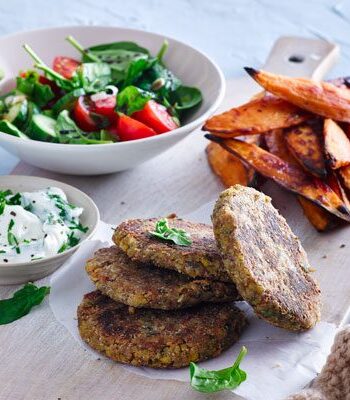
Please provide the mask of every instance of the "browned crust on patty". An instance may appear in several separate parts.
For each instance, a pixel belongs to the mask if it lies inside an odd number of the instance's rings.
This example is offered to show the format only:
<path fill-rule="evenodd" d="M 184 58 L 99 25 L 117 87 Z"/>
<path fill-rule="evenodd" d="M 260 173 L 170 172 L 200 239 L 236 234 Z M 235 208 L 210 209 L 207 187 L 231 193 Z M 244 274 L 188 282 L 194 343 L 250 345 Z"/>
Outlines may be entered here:
<path fill-rule="evenodd" d="M 93 257 L 86 263 L 86 270 L 90 278 L 100 291 L 114 300 L 130 306 L 163 309 L 175 309 L 192 306 L 204 302 L 224 302 L 236 300 L 240 298 L 234 284 L 198 278 L 192 279 L 185 275 L 169 270 L 163 269 L 147 264 L 143 264 L 133 261 L 121 250 L 116 246 L 98 250 Z"/>
<path fill-rule="evenodd" d="M 291 330 L 300 331 L 313 327 L 320 318 L 320 288 L 307 271 L 310 269 L 306 254 L 298 239 L 293 233 L 285 220 L 272 205 L 270 198 L 252 188 L 236 185 L 221 193 L 215 206 L 212 218 L 215 236 L 227 270 L 243 298 L 252 305 L 256 313 L 262 318 L 277 326 Z"/>
<path fill-rule="evenodd" d="M 85 295 L 82 302 L 78 308 L 78 326 L 82 339 L 93 348 L 116 361 L 137 366 L 146 366 L 154 368 L 177 368 L 189 365 L 190 361 L 196 362 L 217 356 L 237 341 L 243 328 L 247 324 L 244 314 L 230 303 L 220 304 L 208 304 L 190 308 L 170 311 L 132 308 L 112 300 L 97 291 Z"/>
<path fill-rule="evenodd" d="M 199 277 L 227 282 L 231 281 L 224 267 L 220 256 L 218 252 L 211 225 L 190 222 L 176 218 L 168 219 L 170 227 L 186 230 L 185 231 L 191 235 L 192 244 L 189 246 L 179 246 L 170 242 L 152 236 L 149 232 L 155 230 L 156 223 L 159 219 L 153 218 L 151 219 L 137 219 L 125 221 L 117 227 L 113 236 L 113 240 L 131 259 L 144 263 L 151 263 L 161 268 L 172 269 L 189 276 L 195 278 Z"/>

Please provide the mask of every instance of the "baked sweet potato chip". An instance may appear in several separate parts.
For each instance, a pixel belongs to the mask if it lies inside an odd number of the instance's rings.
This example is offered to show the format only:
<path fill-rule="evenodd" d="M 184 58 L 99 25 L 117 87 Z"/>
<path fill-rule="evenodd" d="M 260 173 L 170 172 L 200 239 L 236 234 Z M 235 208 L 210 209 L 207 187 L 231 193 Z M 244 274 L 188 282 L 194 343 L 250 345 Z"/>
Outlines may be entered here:
<path fill-rule="evenodd" d="M 304 214 L 315 229 L 321 232 L 328 230 L 336 226 L 339 220 L 333 215 L 318 205 L 307 199 L 297 194 L 297 199 L 303 210 Z M 298 161 L 293 156 L 290 152 L 287 147 L 285 134 L 284 134 L 283 130 L 277 130 L 265 135 L 265 140 L 268 151 L 285 161 L 293 165 L 299 165 Z"/>
<path fill-rule="evenodd" d="M 248 74 L 267 91 L 282 99 L 283 99 L 301 108 L 316 114 L 339 121 L 346 122 L 350 122 L 350 90 L 325 82 L 316 82 L 309 79 L 299 78 L 294 78 L 278 75 L 264 71 L 259 71 L 252 68 L 245 68 Z"/>
<path fill-rule="evenodd" d="M 324 141 L 325 151 L 330 168 L 337 169 L 350 165 L 350 141 L 349 139 L 341 127 L 335 122 L 331 119 L 324 119 Z"/>
<path fill-rule="evenodd" d="M 243 135 L 264 133 L 274 129 L 283 128 L 297 125 L 309 118 L 310 114 L 287 102 L 274 96 L 268 94 L 253 100 L 245 104 L 213 117 L 206 121 L 203 130 L 213 132 L 216 136 L 225 137 L 234 137 Z"/>
<path fill-rule="evenodd" d="M 289 163 L 261 148 L 256 145 L 233 139 L 225 140 L 212 135 L 205 135 L 208 139 L 218 143 L 224 148 L 240 158 L 244 162 L 251 166 L 263 175 L 273 180 L 287 189 L 306 198 L 319 205 L 331 213 L 344 220 L 350 222 L 350 212 L 347 208 L 344 203 L 331 188 L 318 178 L 310 176 L 299 167 Z"/>
<path fill-rule="evenodd" d="M 223 184 L 227 187 L 237 184 L 248 186 L 253 185 L 256 173 L 254 169 L 243 164 L 241 160 L 216 143 L 210 142 L 206 149 L 207 158 L 210 166 L 215 174 L 217 175 Z"/>
<path fill-rule="evenodd" d="M 289 129 L 285 131 L 287 144 L 289 149 L 295 158 L 305 170 L 318 177 L 323 178 L 325 177 L 327 173 L 325 165 L 325 159 L 322 140 L 322 124 L 318 121 L 314 121 L 311 123 L 305 123 Z"/>

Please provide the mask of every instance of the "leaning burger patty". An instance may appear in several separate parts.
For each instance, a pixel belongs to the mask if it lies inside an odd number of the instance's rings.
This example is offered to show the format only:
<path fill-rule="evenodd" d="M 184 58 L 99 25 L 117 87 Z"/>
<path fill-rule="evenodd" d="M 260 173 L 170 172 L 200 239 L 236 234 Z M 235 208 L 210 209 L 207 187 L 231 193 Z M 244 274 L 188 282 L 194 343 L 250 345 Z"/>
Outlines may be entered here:
<path fill-rule="evenodd" d="M 144 263 L 151 263 L 161 268 L 172 269 L 194 278 L 200 277 L 227 282 L 231 281 L 225 269 L 217 248 L 212 228 L 211 226 L 205 224 L 189 222 L 178 218 L 172 218 L 168 220 L 170 227 L 184 230 L 190 235 L 192 243 L 190 246 L 180 246 L 167 241 L 164 241 L 153 236 L 149 232 L 154 231 L 157 221 L 156 217 L 151 219 L 136 219 L 126 221 L 117 227 L 113 237 L 114 242 L 132 259 Z"/>
<path fill-rule="evenodd" d="M 212 217 L 215 235 L 226 269 L 243 298 L 251 305 L 259 316 L 277 326 L 291 330 L 301 331 L 313 327 L 320 318 L 320 289 L 309 272 L 310 268 L 306 254 L 298 239 L 293 233 L 285 220 L 272 205 L 269 197 L 252 188 L 236 185 L 221 193 L 215 205 Z"/>
<path fill-rule="evenodd" d="M 93 348 L 116 361 L 137 366 L 147 366 L 155 368 L 177 368 L 189 365 L 190 362 L 195 362 L 211 358 L 218 355 L 237 341 L 243 328 L 246 324 L 246 320 L 242 312 L 230 303 L 218 304 L 209 304 L 178 310 L 168 310 L 136 309 L 114 301 L 97 290 L 84 296 L 83 300 L 78 309 L 78 326 L 82 339 Z"/>
<path fill-rule="evenodd" d="M 191 306 L 203 302 L 222 302 L 238 300 L 239 296 L 234 284 L 199 278 L 192 278 L 174 271 L 159 268 L 149 264 L 144 264 L 133 261 L 121 250 L 115 246 L 98 250 L 86 265 L 86 270 L 90 278 L 100 291 L 114 300 L 135 307 L 143 307 L 161 309 L 176 309 Z"/>

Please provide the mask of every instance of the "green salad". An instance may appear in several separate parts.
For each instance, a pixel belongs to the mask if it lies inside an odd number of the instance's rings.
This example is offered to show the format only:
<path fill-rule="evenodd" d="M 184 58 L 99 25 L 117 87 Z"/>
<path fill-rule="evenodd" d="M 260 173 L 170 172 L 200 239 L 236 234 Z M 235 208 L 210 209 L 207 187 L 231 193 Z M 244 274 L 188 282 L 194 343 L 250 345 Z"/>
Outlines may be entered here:
<path fill-rule="evenodd" d="M 133 42 L 117 42 L 98 45 L 85 49 L 71 36 L 66 39 L 80 54 L 80 60 L 61 56 L 54 57 L 52 68 L 45 64 L 29 45 L 22 46 L 34 61 L 34 69 L 20 72 L 16 79 L 16 88 L 0 96 L 0 134 L 8 134 L 21 138 L 55 143 L 74 144 L 102 144 L 146 138 L 167 132 L 179 127 L 185 118 L 199 106 L 202 100 L 201 92 L 197 88 L 185 86 L 164 63 L 163 59 L 168 47 L 168 42 L 164 43 L 156 56 L 151 55 L 148 50 Z"/>

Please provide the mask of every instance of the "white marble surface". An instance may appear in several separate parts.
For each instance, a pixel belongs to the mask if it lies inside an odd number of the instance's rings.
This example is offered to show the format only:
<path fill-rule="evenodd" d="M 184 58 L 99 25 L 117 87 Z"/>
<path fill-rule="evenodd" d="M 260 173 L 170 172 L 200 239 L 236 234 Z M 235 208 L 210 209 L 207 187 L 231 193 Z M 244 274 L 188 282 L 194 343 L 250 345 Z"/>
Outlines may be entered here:
<path fill-rule="evenodd" d="M 269 0 L 179 0 L 174 1 L 164 0 L 81 0 L 77 1 L 67 0 L 54 1 L 40 0 L 0 0 L 0 36 L 18 31 L 50 26 L 68 25 L 114 25 L 131 27 L 159 32 L 187 42 L 199 48 L 215 58 L 228 78 L 236 77 L 242 74 L 242 67 L 248 65 L 259 67 L 264 61 L 271 46 L 279 35 L 295 35 L 324 38 L 336 42 L 341 46 L 342 54 L 340 62 L 330 75 L 337 76 L 350 74 L 350 2 L 345 0 L 295 0 L 291 1 Z M 18 160 L 0 148 L 0 174 L 9 173 Z"/>

